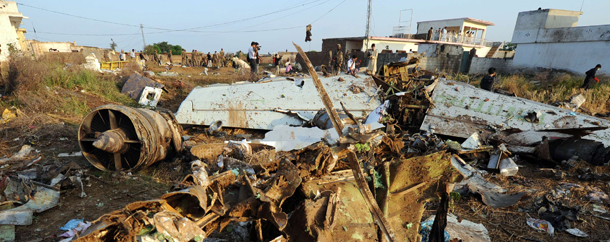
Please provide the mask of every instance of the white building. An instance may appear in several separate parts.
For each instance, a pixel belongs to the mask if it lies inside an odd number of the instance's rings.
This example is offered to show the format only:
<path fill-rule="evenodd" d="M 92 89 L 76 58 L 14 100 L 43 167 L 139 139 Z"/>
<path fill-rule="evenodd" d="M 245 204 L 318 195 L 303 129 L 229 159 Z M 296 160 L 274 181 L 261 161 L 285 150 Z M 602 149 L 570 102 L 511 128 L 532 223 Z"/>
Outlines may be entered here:
<path fill-rule="evenodd" d="M 446 45 L 462 47 L 463 51 L 468 51 L 473 48 L 477 49 L 477 56 L 485 56 L 493 49 L 494 43 L 487 41 L 485 36 L 488 26 L 494 26 L 492 22 L 468 18 L 460 18 L 456 19 L 451 19 L 427 21 L 418 22 L 418 29 L 417 34 L 399 34 L 387 37 L 372 36 L 367 39 L 363 37 L 331 38 L 323 39 L 322 51 L 327 52 L 335 49 L 336 44 L 341 44 L 344 50 L 357 51 L 366 51 L 374 43 L 377 49 L 385 52 L 396 53 L 413 51 L 419 53 L 428 52 L 432 52 L 441 45 Z M 435 31 L 439 28 L 447 27 L 448 34 L 442 38 L 437 34 L 428 40 L 428 30 L 432 27 Z M 472 32 L 470 36 L 465 33 Z M 498 50 L 495 47 L 494 51 Z"/>
<path fill-rule="evenodd" d="M 533 11 L 519 12 L 511 42 L 518 45 L 512 64 L 514 68 L 534 68 L 538 67 L 567 70 L 578 73 L 583 73 L 592 68 L 597 64 L 602 64 L 602 68 L 598 73 L 610 74 L 610 25 L 583 26 L 577 27 L 578 19 L 583 12 L 552 9 L 542 9 Z"/>
<path fill-rule="evenodd" d="M 6 60 L 9 54 L 9 46 L 12 46 L 18 50 L 24 49 L 25 39 L 25 35 L 24 37 L 25 29 L 19 28 L 23 19 L 28 17 L 24 17 L 23 14 L 19 13 L 16 2 L 12 1 L 6 1 L 0 0 L 0 62 Z"/>

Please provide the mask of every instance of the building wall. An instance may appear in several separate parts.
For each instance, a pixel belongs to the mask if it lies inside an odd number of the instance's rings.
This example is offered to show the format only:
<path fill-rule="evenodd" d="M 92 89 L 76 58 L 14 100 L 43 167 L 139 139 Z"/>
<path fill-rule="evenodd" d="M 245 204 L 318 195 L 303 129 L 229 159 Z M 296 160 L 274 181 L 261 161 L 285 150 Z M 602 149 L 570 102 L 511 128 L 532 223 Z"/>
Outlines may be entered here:
<path fill-rule="evenodd" d="M 5 61 L 9 54 L 9 44 L 13 45 L 17 50 L 21 50 L 21 46 L 19 42 L 19 38 L 18 31 L 21 21 L 23 17 L 19 12 L 15 1 L 0 1 L 0 51 L 0 61 Z"/>
<path fill-rule="evenodd" d="M 401 51 L 406 51 L 408 52 L 411 48 L 414 52 L 418 52 L 419 45 L 418 44 L 420 43 L 410 42 L 400 42 L 396 41 L 378 40 L 370 40 L 370 43 L 376 45 L 376 49 L 380 52 L 385 49 L 388 45 L 388 49 L 395 53 L 396 52 L 400 50 Z"/>
<path fill-rule="evenodd" d="M 469 74 L 480 74 L 482 75 L 487 74 L 488 69 L 492 67 L 496 68 L 496 72 L 501 74 L 514 72 L 515 70 L 513 67 L 513 59 L 488 58 L 475 57 L 472 61 L 470 69 Z"/>
<path fill-rule="evenodd" d="M 458 73 L 461 65 L 462 56 L 440 56 L 438 57 L 425 57 L 421 58 L 419 66 L 421 69 L 433 72 L 457 73 Z"/>
<path fill-rule="evenodd" d="M 598 73 L 610 74 L 610 59 L 608 55 L 610 48 L 610 41 L 598 41 L 594 42 L 581 42 L 557 43 L 520 44 L 514 57 L 514 66 L 520 68 L 531 68 L 536 67 L 567 70 L 577 73 L 583 73 L 592 68 L 597 64 L 602 64 L 602 68 Z"/>
<path fill-rule="evenodd" d="M 539 29 L 515 31 L 513 34 L 512 43 L 520 44 L 525 43 L 546 43 L 569 42 L 579 42 L 602 41 L 610 41 L 610 25 L 597 25 L 595 26 L 588 26 L 565 28 Z"/>

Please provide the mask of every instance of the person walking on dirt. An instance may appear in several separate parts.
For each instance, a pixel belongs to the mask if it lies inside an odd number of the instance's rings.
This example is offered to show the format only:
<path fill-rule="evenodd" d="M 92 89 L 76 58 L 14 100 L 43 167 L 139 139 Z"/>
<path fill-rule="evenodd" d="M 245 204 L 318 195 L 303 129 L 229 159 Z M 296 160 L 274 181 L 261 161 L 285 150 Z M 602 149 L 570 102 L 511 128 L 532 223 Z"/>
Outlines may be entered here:
<path fill-rule="evenodd" d="M 596 72 L 600 69 L 601 69 L 601 64 L 598 64 L 595 66 L 596 67 L 589 70 L 585 73 L 586 75 L 583 85 L 580 87 L 586 90 L 588 90 L 593 85 L 592 81 L 595 80 L 597 84 L 598 82 L 599 84 L 599 80 L 596 76 Z"/>
<path fill-rule="evenodd" d="M 212 61 L 212 57 L 210 52 L 208 52 L 207 57 L 206 65 L 207 67 L 211 67 Z"/>
<path fill-rule="evenodd" d="M 168 55 L 167 53 L 168 60 L 170 63 L 170 65 L 173 65 L 172 56 L 172 50 L 169 50 Z"/>
<path fill-rule="evenodd" d="M 482 89 L 493 92 L 495 84 L 498 80 L 498 79 L 496 76 L 496 68 L 492 67 L 488 69 L 488 75 L 482 78 L 480 85 Z"/>

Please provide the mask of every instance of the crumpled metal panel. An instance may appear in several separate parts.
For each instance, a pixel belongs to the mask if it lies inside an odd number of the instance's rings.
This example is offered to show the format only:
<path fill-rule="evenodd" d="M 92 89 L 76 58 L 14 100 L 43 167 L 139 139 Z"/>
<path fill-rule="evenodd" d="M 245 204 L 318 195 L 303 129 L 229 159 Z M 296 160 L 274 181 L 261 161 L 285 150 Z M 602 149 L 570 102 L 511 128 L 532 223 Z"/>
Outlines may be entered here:
<path fill-rule="evenodd" d="M 574 113 L 569 110 L 517 97 L 512 97 L 491 92 L 460 82 L 445 80 L 440 80 L 433 92 L 432 99 L 435 105 L 427 110 L 427 114 L 420 128 L 422 130 L 428 130 L 433 127 L 433 133 L 457 137 L 467 138 L 473 133 L 484 129 L 490 125 L 503 128 L 517 128 L 523 130 L 544 130 L 601 127 L 610 127 L 610 121 L 579 113 Z M 582 138 L 595 140 L 610 146 L 610 130 L 604 128 Z M 532 111 L 539 112 L 538 123 L 527 122 L 525 116 Z"/>
<path fill-rule="evenodd" d="M 261 129 L 271 130 L 276 125 L 302 125 L 304 121 L 296 116 L 272 111 L 277 109 L 294 111 L 306 118 L 313 118 L 318 110 L 324 106 L 311 78 L 304 79 L 304 85 L 300 87 L 296 85 L 294 81 L 288 80 L 283 77 L 278 77 L 262 83 L 217 84 L 204 87 L 196 87 L 182 103 L 175 116 L 180 124 L 208 125 L 220 119 L 225 127 Z M 332 77 L 322 77 L 321 80 L 331 100 L 336 107 L 341 107 L 340 102 L 343 102 L 347 109 L 357 117 L 363 117 L 371 112 L 381 104 L 374 81 L 367 76 L 356 77 L 348 75 L 340 75 Z M 365 91 L 356 94 L 349 90 L 352 85 L 361 86 Z M 337 81 L 340 77 L 346 81 Z"/>

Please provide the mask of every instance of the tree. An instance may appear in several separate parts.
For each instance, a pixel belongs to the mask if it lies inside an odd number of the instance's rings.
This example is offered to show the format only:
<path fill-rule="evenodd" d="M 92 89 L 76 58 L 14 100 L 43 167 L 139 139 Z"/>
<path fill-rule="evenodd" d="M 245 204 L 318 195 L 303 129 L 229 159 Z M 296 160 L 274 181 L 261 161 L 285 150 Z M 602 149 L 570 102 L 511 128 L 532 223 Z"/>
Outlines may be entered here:
<path fill-rule="evenodd" d="M 182 50 L 183 48 L 179 45 L 171 45 L 171 49 L 173 54 L 176 55 L 180 55 L 182 54 Z"/>
<path fill-rule="evenodd" d="M 144 52 L 148 55 L 153 55 L 155 51 L 156 50 L 158 54 L 162 53 L 159 47 L 155 45 L 147 45 L 145 48 Z"/>
<path fill-rule="evenodd" d="M 168 53 L 171 48 L 171 45 L 169 44 L 165 41 L 163 42 L 153 44 L 155 45 L 153 46 L 157 46 L 159 49 L 160 53 Z"/>
<path fill-rule="evenodd" d="M 112 51 L 116 51 L 117 44 L 116 44 L 112 38 L 111 39 L 110 48 Z"/>
<path fill-rule="evenodd" d="M 506 42 L 501 50 L 506 51 L 512 51 L 516 50 L 517 46 L 517 44 L 514 44 L 510 42 Z"/>

